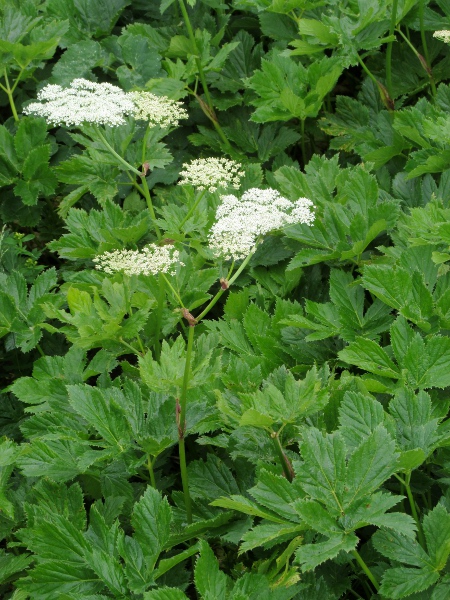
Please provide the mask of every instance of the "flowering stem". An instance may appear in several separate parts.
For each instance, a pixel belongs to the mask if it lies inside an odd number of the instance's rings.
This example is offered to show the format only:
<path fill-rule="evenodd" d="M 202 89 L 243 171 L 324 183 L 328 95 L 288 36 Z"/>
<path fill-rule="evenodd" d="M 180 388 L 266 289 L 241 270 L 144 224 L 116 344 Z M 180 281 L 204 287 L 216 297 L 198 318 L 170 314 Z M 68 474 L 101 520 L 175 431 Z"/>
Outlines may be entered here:
<path fill-rule="evenodd" d="M 354 557 L 377 591 L 379 590 L 379 585 L 373 574 L 369 568 L 356 549 L 351 552 Z"/>
<path fill-rule="evenodd" d="M 179 448 L 180 468 L 187 520 L 188 524 L 192 523 L 192 505 L 189 491 L 189 487 L 186 458 L 185 445 L 186 421 L 187 399 L 187 392 L 191 371 L 191 365 L 192 353 L 195 329 L 195 325 L 190 325 L 188 329 L 188 335 L 185 366 L 184 371 L 182 387 L 179 403 L 177 407 L 177 420 L 179 444 Z"/>
<path fill-rule="evenodd" d="M 182 301 L 180 296 L 178 293 L 171 284 L 169 280 L 167 278 L 164 273 L 161 272 L 160 274 L 164 279 L 167 284 L 179 303 L 182 308 L 185 308 Z"/>
<path fill-rule="evenodd" d="M 125 168 L 141 178 L 142 186 L 136 185 L 137 189 L 141 192 L 145 199 L 151 216 L 154 222 L 155 231 L 157 235 L 158 240 L 162 238 L 161 232 L 156 222 L 156 217 L 145 175 L 145 174 L 134 167 L 121 156 L 115 150 L 109 143 L 103 135 L 99 128 L 95 127 L 96 132 L 104 145 L 111 153 Z"/>
<path fill-rule="evenodd" d="M 388 92 L 391 97 L 393 97 L 392 88 L 392 57 L 393 41 L 390 41 L 387 46 L 386 53 L 386 80 Z M 389 33 L 389 36 L 393 36 L 395 28 L 397 16 L 397 10 L 398 0 L 393 0 Z"/>
<path fill-rule="evenodd" d="M 197 322 L 200 322 L 206 315 L 214 306 L 223 294 L 228 288 L 221 288 L 212 299 L 202 313 L 196 318 Z M 244 260 L 235 273 L 228 282 L 228 287 L 232 285 L 242 272 L 245 268 L 256 250 L 256 246 L 255 248 Z"/>
<path fill-rule="evenodd" d="M 100 130 L 96 125 L 95 127 L 96 133 L 101 140 L 104 145 L 117 160 L 128 170 L 132 171 L 136 175 L 140 177 L 143 174 L 139 170 L 134 167 L 129 163 L 119 154 L 115 150 L 111 145 L 106 139 Z"/>
<path fill-rule="evenodd" d="M 180 230 L 186 222 L 191 216 L 194 212 L 204 195 L 206 191 L 207 190 L 202 190 L 198 197 L 197 198 L 194 204 L 188 211 L 188 212 L 183 219 L 180 224 L 179 227 Z"/>
<path fill-rule="evenodd" d="M 163 274 L 161 272 L 159 275 L 159 284 L 158 305 L 156 313 L 155 336 L 155 342 L 154 346 L 155 352 L 155 359 L 159 360 L 161 349 L 160 336 L 165 296 L 165 290 Z"/>
<path fill-rule="evenodd" d="M 127 311 L 130 318 L 133 314 L 131 303 L 131 301 L 128 295 L 127 286 L 129 282 L 129 277 L 125 275 L 124 276 L 123 280 L 124 284 L 124 296 L 126 308 Z M 142 355 L 146 354 L 145 353 L 145 350 L 141 339 L 139 333 L 137 333 L 136 336 Z"/>

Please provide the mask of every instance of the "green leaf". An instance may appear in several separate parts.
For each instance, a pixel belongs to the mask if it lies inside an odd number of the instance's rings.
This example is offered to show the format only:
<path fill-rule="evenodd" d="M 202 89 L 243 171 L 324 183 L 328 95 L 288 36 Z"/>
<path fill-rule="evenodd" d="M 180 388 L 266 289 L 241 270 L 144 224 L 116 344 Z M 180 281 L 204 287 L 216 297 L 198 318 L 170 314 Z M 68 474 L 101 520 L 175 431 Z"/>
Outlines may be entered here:
<path fill-rule="evenodd" d="M 273 523 L 262 523 L 254 527 L 242 536 L 242 541 L 239 552 L 241 554 L 260 546 L 269 548 L 278 543 L 282 543 L 296 536 L 306 528 L 302 525 L 292 525 Z"/>
<path fill-rule="evenodd" d="M 207 542 L 202 542 L 200 555 L 196 562 L 194 576 L 196 587 L 198 591 L 201 595 L 203 600 L 215 600 L 226 597 L 227 585 L 227 576 L 219 570 L 218 562 Z"/>
<path fill-rule="evenodd" d="M 170 534 L 170 525 L 172 517 L 172 512 L 170 507 L 166 498 L 162 498 L 161 494 L 153 488 L 148 486 L 144 494 L 135 506 L 133 512 L 131 520 L 132 525 L 135 531 L 134 537 L 140 545 L 143 551 L 149 569 L 153 569 L 157 559 L 168 539 Z"/>
<path fill-rule="evenodd" d="M 220 498 L 211 502 L 211 506 L 217 506 L 228 509 L 238 511 L 251 516 L 257 516 L 276 523 L 285 523 L 285 520 L 280 518 L 268 511 L 260 508 L 257 504 L 242 496 L 238 495 L 234 495 L 228 498 Z"/>
<path fill-rule="evenodd" d="M 346 444 L 349 449 L 355 448 L 374 431 L 376 427 L 384 423 L 385 415 L 382 405 L 372 397 L 355 392 L 345 392 L 343 400 L 339 408 L 339 420 L 340 426 L 339 430 L 345 439 Z"/>
<path fill-rule="evenodd" d="M 303 521 L 312 529 L 331 538 L 336 534 L 342 534 L 342 528 L 338 526 L 337 522 L 321 504 L 312 500 L 298 500 L 292 504 L 296 511 Z"/>
<path fill-rule="evenodd" d="M 116 401 L 115 398 L 114 389 L 108 390 L 103 390 L 86 385 L 74 385 L 68 386 L 69 400 L 72 407 L 88 422 L 91 427 L 92 425 L 107 443 L 122 451 L 131 443 L 130 429 L 124 416 L 124 411 Z"/>
<path fill-rule="evenodd" d="M 179 589 L 175 588 L 162 587 L 156 590 L 144 593 L 144 600 L 187 600 L 188 597 Z"/>
<path fill-rule="evenodd" d="M 218 457 L 209 454 L 206 461 L 200 460 L 191 462 L 188 468 L 189 486 L 191 494 L 193 498 L 199 497 L 209 500 L 214 500 L 220 496 L 238 494 L 239 490 L 235 480 L 228 467 Z"/>
<path fill-rule="evenodd" d="M 339 358 L 345 362 L 355 365 L 362 369 L 382 376 L 397 379 L 401 377 L 397 367 L 391 360 L 383 349 L 374 341 L 360 337 L 357 337 L 355 341 L 351 343 L 343 350 L 339 352 Z"/>
<path fill-rule="evenodd" d="M 12 555 L 7 553 L 2 549 L 0 552 L 0 584 L 6 583 L 13 575 L 18 574 L 26 569 L 32 560 L 32 556 L 24 554 L 17 556 Z"/>
<path fill-rule="evenodd" d="M 395 419 L 397 430 L 397 439 L 400 446 L 404 451 L 417 449 L 421 449 L 425 458 L 431 453 L 438 440 L 437 430 L 439 422 L 437 418 L 432 418 L 431 411 L 431 399 L 427 393 L 420 391 L 417 395 L 412 391 L 402 387 L 396 394 L 389 406 L 390 412 Z"/>
<path fill-rule="evenodd" d="M 378 425 L 374 430 L 358 447 L 350 457 L 348 461 L 347 468 L 346 487 L 344 497 L 345 504 L 349 505 L 372 493 L 386 480 L 396 471 L 396 464 L 398 455 L 395 451 L 395 443 L 382 424 Z"/>
<path fill-rule="evenodd" d="M 438 504 L 434 509 L 424 516 L 423 521 L 423 529 L 427 544 L 427 550 L 432 562 L 433 567 L 436 571 L 440 571 L 445 567 L 450 551 L 450 515 L 447 511 L 444 506 Z"/>
<path fill-rule="evenodd" d="M 346 467 L 345 461 L 346 449 L 342 436 L 338 433 L 324 436 L 318 429 L 312 427 L 305 430 L 301 447 L 301 453 L 304 461 L 297 470 L 296 480 L 300 483 L 303 490 L 313 498 L 325 504 L 331 511 L 340 513 L 342 509 L 341 504 L 345 487 Z"/>
<path fill-rule="evenodd" d="M 350 552 L 355 549 L 358 539 L 354 534 L 349 535 L 335 535 L 326 541 L 313 544 L 308 544 L 300 547 L 296 552 L 296 561 L 300 563 L 303 571 L 312 570 L 324 562 L 336 557 L 341 551 Z"/>
<path fill-rule="evenodd" d="M 415 592 L 419 592 L 428 588 L 439 579 L 439 575 L 435 572 L 431 570 L 421 570 L 412 568 L 401 567 L 389 569 L 383 575 L 382 583 L 379 590 L 383 596 L 396 600 L 410 595 Z"/>

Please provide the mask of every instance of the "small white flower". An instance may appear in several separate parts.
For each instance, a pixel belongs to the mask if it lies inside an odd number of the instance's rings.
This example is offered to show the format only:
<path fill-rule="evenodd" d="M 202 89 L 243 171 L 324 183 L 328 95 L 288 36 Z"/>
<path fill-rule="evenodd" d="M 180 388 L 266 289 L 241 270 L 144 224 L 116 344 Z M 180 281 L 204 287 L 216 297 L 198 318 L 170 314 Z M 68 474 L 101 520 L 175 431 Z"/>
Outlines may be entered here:
<path fill-rule="evenodd" d="M 148 92 L 130 92 L 128 95 L 135 105 L 134 114 L 135 119 L 148 121 L 151 125 L 159 125 L 164 128 L 171 126 L 178 127 L 179 120 L 188 118 L 188 113 L 183 107 L 183 103 L 174 101 L 165 96 L 158 96 Z"/>
<path fill-rule="evenodd" d="M 23 110 L 24 114 L 44 117 L 48 123 L 54 125 L 79 126 L 83 123 L 89 123 L 103 125 L 116 126 L 125 123 L 124 115 L 133 114 L 135 107 L 131 98 L 118 87 L 107 83 L 98 83 L 82 79 L 74 79 L 68 88 L 57 85 L 50 84 L 44 87 L 37 95 L 38 102 L 31 103 Z"/>
<path fill-rule="evenodd" d="M 205 189 L 210 192 L 214 192 L 219 188 L 225 188 L 230 187 L 239 188 L 241 179 L 245 174 L 240 163 L 223 158 L 207 158 L 203 159 L 196 159 L 188 163 L 183 163 L 183 170 L 180 172 L 181 180 L 178 185 L 184 185 L 189 184 L 201 191 Z"/>
<path fill-rule="evenodd" d="M 216 222 L 210 230 L 209 239 L 209 245 L 216 256 L 222 256 L 227 260 L 232 259 L 236 260 L 244 258 L 255 249 L 258 238 L 290 224 L 301 223 L 312 225 L 316 214 L 310 209 L 314 208 L 312 201 L 306 198 L 300 198 L 294 203 L 283 197 L 277 190 L 252 188 L 244 193 L 240 199 L 233 195 L 226 195 L 221 197 L 222 201 L 216 212 Z"/>
<path fill-rule="evenodd" d="M 179 260 L 179 251 L 172 246 L 167 245 L 163 246 L 158 246 L 154 244 L 149 244 L 140 251 L 128 250 L 118 250 L 110 252 L 105 252 L 92 260 L 96 265 L 96 269 L 104 271 L 109 274 L 117 272 L 122 272 L 128 275 L 141 274 L 145 275 L 171 272 L 176 263 L 182 264 Z"/>
<path fill-rule="evenodd" d="M 446 43 L 450 43 L 450 30 L 438 30 L 440 31 L 435 31 L 432 36 Z"/>
<path fill-rule="evenodd" d="M 42 116 L 52 125 L 79 126 L 84 123 L 113 126 L 117 126 L 125 123 L 125 116 L 130 115 L 139 120 L 146 120 L 152 125 L 158 124 L 165 127 L 178 125 L 179 120 L 187 117 L 187 113 L 180 102 L 175 102 L 164 96 L 159 96 L 146 92 L 125 92 L 118 87 L 107 83 L 98 83 L 79 78 L 72 81 L 69 87 L 64 88 L 59 85 L 50 84 L 44 87 L 37 95 L 38 102 L 31 103 L 23 110 L 24 114 Z"/>

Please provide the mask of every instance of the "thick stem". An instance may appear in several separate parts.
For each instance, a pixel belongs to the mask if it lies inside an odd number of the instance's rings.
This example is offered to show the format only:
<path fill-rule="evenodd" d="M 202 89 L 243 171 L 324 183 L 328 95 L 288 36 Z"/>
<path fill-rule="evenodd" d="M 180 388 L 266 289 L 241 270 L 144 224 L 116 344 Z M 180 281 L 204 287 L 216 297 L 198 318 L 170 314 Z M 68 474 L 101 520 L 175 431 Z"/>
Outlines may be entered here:
<path fill-rule="evenodd" d="M 191 364 L 195 327 L 194 325 L 188 327 L 188 336 L 186 354 L 186 359 L 182 387 L 179 403 L 177 407 L 177 419 L 179 443 L 179 448 L 180 468 L 182 483 L 187 519 L 188 523 L 192 523 L 192 505 L 189 491 L 189 487 L 186 458 L 185 445 L 186 420 L 187 400 L 187 393 L 189 381 L 191 374 Z"/>
<path fill-rule="evenodd" d="M 386 80 L 388 92 L 391 98 L 393 97 L 392 86 L 392 57 L 393 41 L 390 41 L 387 46 L 386 53 Z M 393 36 L 396 24 L 398 0 L 393 0 L 391 18 L 389 33 L 389 36 Z"/>
<path fill-rule="evenodd" d="M 377 592 L 379 589 L 379 585 L 373 574 L 369 568 L 356 549 L 352 551 L 352 554 L 362 569 L 369 579 L 376 590 Z"/>

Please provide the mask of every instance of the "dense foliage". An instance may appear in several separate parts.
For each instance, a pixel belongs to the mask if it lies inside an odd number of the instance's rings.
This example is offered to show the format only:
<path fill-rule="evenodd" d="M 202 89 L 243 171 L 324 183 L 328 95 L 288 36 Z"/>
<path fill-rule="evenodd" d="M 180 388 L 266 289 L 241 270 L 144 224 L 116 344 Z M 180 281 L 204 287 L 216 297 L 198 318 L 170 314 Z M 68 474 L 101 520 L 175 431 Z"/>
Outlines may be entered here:
<path fill-rule="evenodd" d="M 0 323 L 2 375 L 0 402 L 0 596 L 6 600 L 222 600 L 448 599 L 450 595 L 450 107 L 450 1 L 444 0 L 179 0 L 0 0 Z"/>

